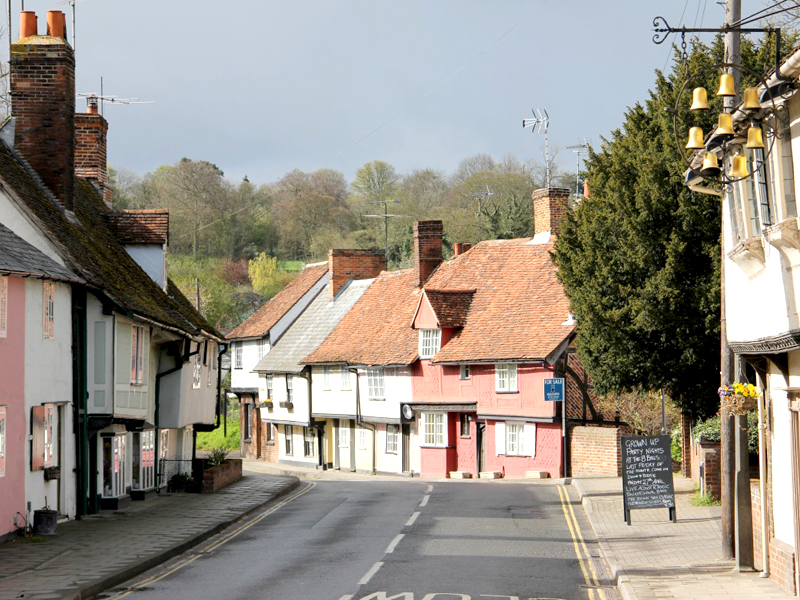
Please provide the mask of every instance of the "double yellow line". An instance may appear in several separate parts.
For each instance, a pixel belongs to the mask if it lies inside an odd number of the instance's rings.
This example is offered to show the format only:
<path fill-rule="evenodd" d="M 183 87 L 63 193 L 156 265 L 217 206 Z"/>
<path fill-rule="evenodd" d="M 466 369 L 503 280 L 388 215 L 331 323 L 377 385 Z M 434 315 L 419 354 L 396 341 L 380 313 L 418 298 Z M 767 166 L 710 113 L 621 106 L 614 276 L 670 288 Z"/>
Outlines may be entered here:
<path fill-rule="evenodd" d="M 578 522 L 571 504 L 569 498 L 568 492 L 564 486 L 558 484 L 557 488 L 565 517 L 573 542 L 575 552 L 580 564 L 583 575 L 588 588 L 588 596 L 590 600 L 594 600 L 596 590 L 599 600 L 606 600 L 606 597 L 602 589 L 598 589 L 600 584 L 590 555 L 580 529 Z"/>
<path fill-rule="evenodd" d="M 181 559 L 167 570 L 139 581 L 135 584 L 116 594 L 108 597 L 110 600 L 123 598 L 151 584 L 161 580 L 190 564 L 199 558 L 211 552 L 232 540 L 243 532 L 257 524 L 270 515 L 295 499 L 309 492 L 316 484 L 312 482 L 306 482 L 306 486 L 301 490 L 291 494 L 262 513 L 229 531 L 210 545 L 204 548 L 201 553 L 194 554 Z"/>

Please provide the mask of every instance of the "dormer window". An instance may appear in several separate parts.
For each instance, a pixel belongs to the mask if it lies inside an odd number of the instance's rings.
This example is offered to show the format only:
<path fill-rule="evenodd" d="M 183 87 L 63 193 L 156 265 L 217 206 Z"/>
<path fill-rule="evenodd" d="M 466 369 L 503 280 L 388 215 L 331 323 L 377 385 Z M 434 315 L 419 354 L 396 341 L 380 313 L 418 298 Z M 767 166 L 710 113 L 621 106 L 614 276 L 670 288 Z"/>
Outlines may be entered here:
<path fill-rule="evenodd" d="M 419 329 L 419 350 L 420 358 L 429 359 L 433 357 L 439 350 L 441 346 L 441 329 Z"/>

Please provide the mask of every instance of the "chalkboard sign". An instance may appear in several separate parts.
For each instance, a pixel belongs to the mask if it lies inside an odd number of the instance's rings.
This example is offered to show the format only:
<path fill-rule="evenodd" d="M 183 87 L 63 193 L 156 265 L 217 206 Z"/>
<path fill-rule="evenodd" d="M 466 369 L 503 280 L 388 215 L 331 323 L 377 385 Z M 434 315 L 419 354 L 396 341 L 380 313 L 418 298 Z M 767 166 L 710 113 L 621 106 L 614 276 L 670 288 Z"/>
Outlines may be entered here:
<path fill-rule="evenodd" d="M 634 509 L 655 508 L 668 508 L 670 519 L 676 522 L 675 504 L 670 445 L 670 435 L 657 435 L 655 436 L 622 436 L 622 450 L 624 517 L 627 523 L 631 524 L 630 511 Z"/>

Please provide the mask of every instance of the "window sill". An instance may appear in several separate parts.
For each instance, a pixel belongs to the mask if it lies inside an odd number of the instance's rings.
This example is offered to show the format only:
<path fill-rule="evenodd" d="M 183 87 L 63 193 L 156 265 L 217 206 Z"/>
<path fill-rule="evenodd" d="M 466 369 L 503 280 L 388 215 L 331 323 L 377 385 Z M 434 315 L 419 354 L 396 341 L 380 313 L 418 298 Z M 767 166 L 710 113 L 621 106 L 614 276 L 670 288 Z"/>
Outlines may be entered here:
<path fill-rule="evenodd" d="M 274 446 L 275 444 L 275 442 L 273 441 L 266 441 L 265 444 L 269 446 Z"/>
<path fill-rule="evenodd" d="M 246 438 L 248 439 L 243 439 L 242 442 L 245 443 L 250 444 L 252 440 L 250 439 L 252 438 Z"/>
<path fill-rule="evenodd" d="M 368 398 L 369 401 L 384 401 L 387 399 L 385 398 Z"/>
<path fill-rule="evenodd" d="M 496 395 L 497 394 L 518 394 L 520 390 L 495 390 Z"/>
<path fill-rule="evenodd" d="M 800 264 L 800 224 L 797 217 L 791 217 L 780 222 L 764 230 L 764 235 L 768 243 L 776 247 L 792 267 Z"/>
<path fill-rule="evenodd" d="M 422 444 L 420 444 L 421 449 L 422 448 L 437 449 L 455 449 L 455 446 L 447 445 Z"/>
<path fill-rule="evenodd" d="M 763 269 L 765 265 L 765 258 L 764 243 L 761 237 L 754 237 L 742 241 L 738 244 L 728 253 L 728 257 L 749 277 L 752 277 Z"/>
<path fill-rule="evenodd" d="M 471 439 L 471 435 L 460 435 L 459 438 L 462 439 Z"/>

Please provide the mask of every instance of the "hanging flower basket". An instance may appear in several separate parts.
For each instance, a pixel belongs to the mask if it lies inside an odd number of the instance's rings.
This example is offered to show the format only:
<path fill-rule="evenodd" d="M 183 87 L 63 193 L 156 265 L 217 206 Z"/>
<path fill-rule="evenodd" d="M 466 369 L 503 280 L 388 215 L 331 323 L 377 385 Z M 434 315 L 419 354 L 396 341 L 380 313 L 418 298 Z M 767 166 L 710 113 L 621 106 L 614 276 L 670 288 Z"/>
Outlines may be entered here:
<path fill-rule="evenodd" d="M 721 408 L 732 415 L 739 416 L 745 415 L 757 408 L 757 401 L 760 396 L 758 389 L 751 384 L 743 384 L 737 382 L 723 386 L 718 390 L 721 400 Z"/>

